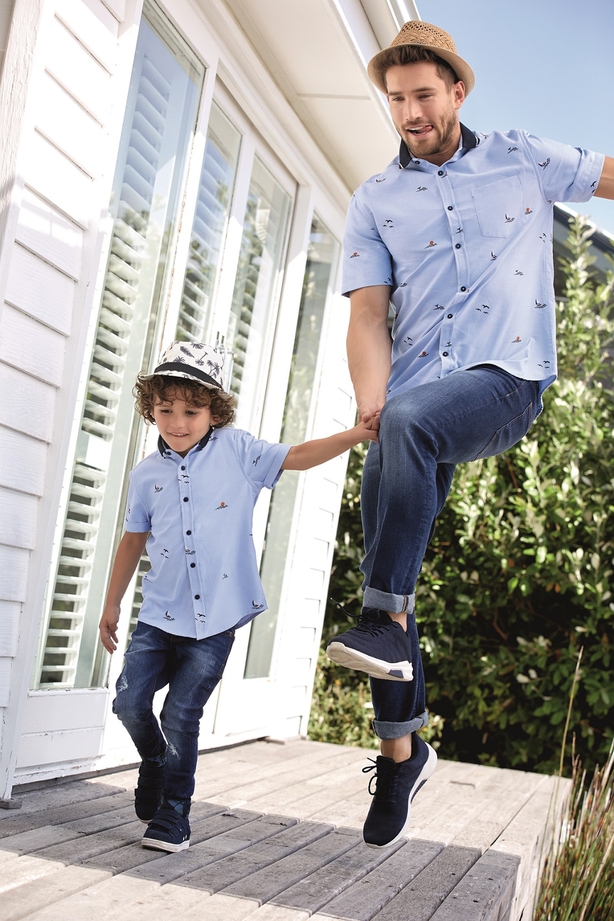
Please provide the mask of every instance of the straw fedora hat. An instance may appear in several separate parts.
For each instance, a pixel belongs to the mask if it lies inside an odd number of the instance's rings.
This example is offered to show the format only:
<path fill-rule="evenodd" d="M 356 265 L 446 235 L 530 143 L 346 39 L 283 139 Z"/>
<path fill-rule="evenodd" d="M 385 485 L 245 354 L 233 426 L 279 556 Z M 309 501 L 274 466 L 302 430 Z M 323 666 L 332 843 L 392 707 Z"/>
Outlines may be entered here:
<path fill-rule="evenodd" d="M 448 33 L 434 25 L 421 21 L 413 20 L 405 23 L 388 48 L 382 50 L 372 58 L 368 65 L 368 75 L 377 88 L 386 94 L 385 72 L 381 70 L 384 57 L 389 50 L 398 46 L 408 45 L 421 46 L 431 51 L 451 65 L 459 79 L 464 83 L 466 94 L 470 92 L 476 81 L 471 67 L 456 53 L 456 47 L 454 41 Z"/>
<path fill-rule="evenodd" d="M 186 379 L 195 381 L 210 389 L 223 389 L 223 381 L 222 377 L 225 355 L 220 349 L 203 343 L 194 342 L 174 341 L 162 354 L 158 364 L 151 374 L 142 375 L 142 379 L 150 379 L 157 375 Z"/>

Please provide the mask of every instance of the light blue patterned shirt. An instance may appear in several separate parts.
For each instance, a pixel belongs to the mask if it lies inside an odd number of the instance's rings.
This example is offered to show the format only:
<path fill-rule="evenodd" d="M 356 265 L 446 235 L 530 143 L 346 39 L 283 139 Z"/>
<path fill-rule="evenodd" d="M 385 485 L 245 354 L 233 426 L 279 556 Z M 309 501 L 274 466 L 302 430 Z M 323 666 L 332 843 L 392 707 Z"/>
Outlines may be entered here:
<path fill-rule="evenodd" d="M 588 201 L 597 188 L 603 165 L 603 155 L 539 138 L 520 130 L 477 135 L 463 126 L 458 152 L 442 166 L 413 158 L 402 141 L 400 153 L 381 174 L 369 178 L 355 193 L 350 204 L 344 241 L 343 291 L 347 293 L 366 286 L 390 285 L 394 312 L 392 364 L 387 393 L 394 394 L 478 364 L 493 364 L 521 378 L 542 381 L 542 392 L 556 378 L 555 303 L 553 284 L 552 226 L 554 202 Z"/>
<path fill-rule="evenodd" d="M 223 428 L 213 430 L 183 457 L 176 453 L 160 438 L 158 450 L 139 463 L 131 473 L 125 529 L 130 532 L 151 532 L 146 545 L 152 569 L 143 577 L 143 600 L 139 619 L 172 634 L 202 639 L 248 622 L 267 607 L 259 574 L 252 534 L 253 509 L 262 488 L 273 488 L 281 473 L 281 466 L 291 446 L 265 442 L 242 430 Z"/>

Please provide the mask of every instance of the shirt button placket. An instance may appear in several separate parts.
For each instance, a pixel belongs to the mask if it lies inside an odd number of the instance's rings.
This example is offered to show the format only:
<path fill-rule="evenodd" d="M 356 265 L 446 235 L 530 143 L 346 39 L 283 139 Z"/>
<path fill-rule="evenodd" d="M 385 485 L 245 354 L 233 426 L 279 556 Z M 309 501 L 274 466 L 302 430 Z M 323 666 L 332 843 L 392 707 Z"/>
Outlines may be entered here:
<path fill-rule="evenodd" d="M 185 475 L 187 465 L 181 465 L 179 472 L 179 482 L 181 498 L 182 528 L 185 554 L 190 554 L 190 560 L 188 566 L 188 577 L 193 603 L 193 609 L 195 622 L 196 638 L 200 639 L 204 637 L 204 621 L 198 614 L 205 614 L 197 562 L 194 553 L 196 549 L 194 538 L 193 505 L 191 491 L 190 477 Z"/>

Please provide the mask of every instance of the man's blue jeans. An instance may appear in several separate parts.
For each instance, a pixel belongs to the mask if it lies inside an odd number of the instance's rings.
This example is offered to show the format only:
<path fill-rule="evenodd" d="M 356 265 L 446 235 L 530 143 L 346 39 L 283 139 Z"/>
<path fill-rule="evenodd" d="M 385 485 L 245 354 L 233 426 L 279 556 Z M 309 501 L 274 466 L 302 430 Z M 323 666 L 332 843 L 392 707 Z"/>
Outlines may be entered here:
<path fill-rule="evenodd" d="M 164 755 L 166 759 L 164 795 L 170 799 L 189 802 L 194 790 L 194 777 L 197 763 L 199 725 L 204 706 L 221 678 L 234 641 L 234 629 L 201 640 L 173 635 L 151 625 L 139 621 L 126 651 L 124 665 L 117 683 L 113 710 L 129 733 L 141 757 L 152 760 Z M 160 724 L 152 712 L 153 694 L 167 685 L 168 690 L 160 716 Z"/>
<path fill-rule="evenodd" d="M 496 455 L 512 447 L 525 435 L 541 408 L 538 382 L 519 379 L 493 366 L 481 365 L 420 386 L 390 398 L 382 408 L 378 443 L 371 443 L 364 468 L 361 501 L 366 556 L 361 567 L 364 577 L 364 607 L 396 613 L 408 611 L 408 634 L 412 646 L 414 678 L 410 683 L 371 679 L 375 731 L 380 738 L 394 740 L 427 725 L 424 678 L 414 611 L 414 590 L 428 543 L 433 535 L 436 517 L 444 507 L 456 464 Z"/>

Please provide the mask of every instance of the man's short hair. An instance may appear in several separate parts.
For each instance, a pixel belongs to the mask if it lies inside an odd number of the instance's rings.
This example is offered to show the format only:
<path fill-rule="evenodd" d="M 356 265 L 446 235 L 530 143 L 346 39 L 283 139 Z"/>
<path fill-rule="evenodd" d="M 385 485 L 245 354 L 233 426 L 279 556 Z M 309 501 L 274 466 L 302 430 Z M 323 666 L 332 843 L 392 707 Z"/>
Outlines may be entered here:
<path fill-rule="evenodd" d="M 386 50 L 378 60 L 378 70 L 382 75 L 384 84 L 386 81 L 386 71 L 393 66 L 402 66 L 415 63 L 430 62 L 435 64 L 438 75 L 445 83 L 448 90 L 460 80 L 451 65 L 430 50 L 416 45 L 397 45 Z"/>
<path fill-rule="evenodd" d="M 231 424 L 234 417 L 234 397 L 225 391 L 207 386 L 189 379 L 156 374 L 151 376 L 138 375 L 133 392 L 136 399 L 136 410 L 147 422 L 154 423 L 153 409 L 156 404 L 178 398 L 182 399 L 189 405 L 196 407 L 210 407 L 211 415 L 219 420 L 214 424 L 218 428 Z"/>

